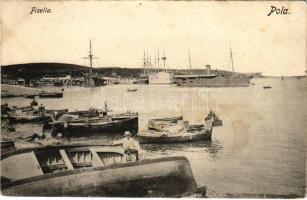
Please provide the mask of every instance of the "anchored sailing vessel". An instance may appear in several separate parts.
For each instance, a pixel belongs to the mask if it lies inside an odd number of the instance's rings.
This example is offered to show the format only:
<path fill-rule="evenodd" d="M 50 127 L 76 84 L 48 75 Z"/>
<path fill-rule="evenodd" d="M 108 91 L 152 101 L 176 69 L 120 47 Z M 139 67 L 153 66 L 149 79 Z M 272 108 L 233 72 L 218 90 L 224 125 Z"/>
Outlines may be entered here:
<path fill-rule="evenodd" d="M 173 76 L 174 82 L 179 86 L 201 87 L 240 87 L 244 86 L 248 87 L 250 83 L 251 76 L 237 75 L 235 73 L 234 69 L 232 51 L 230 46 L 230 54 L 232 69 L 233 75 L 232 75 L 228 77 L 215 73 L 211 73 L 211 67 L 210 65 L 206 65 L 206 74 L 188 75 L 177 75 Z M 191 65 L 190 56 L 189 58 L 190 63 L 190 67 L 191 69 Z"/>
<path fill-rule="evenodd" d="M 84 73 L 84 76 L 85 80 L 83 84 L 83 86 L 88 87 L 95 87 L 107 85 L 106 84 L 107 81 L 104 78 L 97 74 L 93 73 L 93 59 L 98 59 L 98 58 L 93 56 L 91 40 L 90 41 L 90 46 L 89 53 L 88 57 L 82 58 L 85 59 L 89 59 L 90 63 L 90 69 L 89 73 Z"/>
<path fill-rule="evenodd" d="M 165 52 L 164 54 L 161 58 L 163 60 L 163 64 L 164 70 L 160 71 L 160 57 L 159 53 L 158 51 L 158 55 L 159 56 L 155 57 L 154 68 L 155 69 L 148 74 L 149 80 L 149 84 L 172 84 L 172 74 L 166 68 L 166 61 L 167 57 L 165 56 Z M 144 58 L 144 64 L 145 62 L 145 56 Z M 150 62 L 150 67 L 151 65 L 151 60 Z"/>

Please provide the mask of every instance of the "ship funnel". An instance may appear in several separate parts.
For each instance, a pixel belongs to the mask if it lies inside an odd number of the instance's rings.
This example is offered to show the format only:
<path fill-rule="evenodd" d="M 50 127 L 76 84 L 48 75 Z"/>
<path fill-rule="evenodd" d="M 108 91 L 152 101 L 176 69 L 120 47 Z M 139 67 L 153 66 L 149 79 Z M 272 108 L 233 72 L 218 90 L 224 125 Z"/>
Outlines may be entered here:
<path fill-rule="evenodd" d="M 208 75 L 212 74 L 211 73 L 211 66 L 209 65 L 204 66 L 206 67 L 207 76 Z"/>

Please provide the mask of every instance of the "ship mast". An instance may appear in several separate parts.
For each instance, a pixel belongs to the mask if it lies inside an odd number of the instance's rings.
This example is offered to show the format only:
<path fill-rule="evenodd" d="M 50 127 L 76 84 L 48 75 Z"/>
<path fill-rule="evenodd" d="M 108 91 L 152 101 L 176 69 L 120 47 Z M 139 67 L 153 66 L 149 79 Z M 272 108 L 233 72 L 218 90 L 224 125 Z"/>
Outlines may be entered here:
<path fill-rule="evenodd" d="M 192 69 L 191 64 L 190 52 L 188 48 L 189 61 L 190 71 Z"/>
<path fill-rule="evenodd" d="M 145 51 L 144 49 L 143 60 L 144 74 L 145 76 L 146 72 L 146 62 Z"/>
<path fill-rule="evenodd" d="M 149 55 L 149 62 L 148 60 L 149 64 L 148 69 L 148 73 L 151 73 L 152 69 L 151 58 L 151 52 Z"/>
<path fill-rule="evenodd" d="M 157 56 L 155 51 L 154 64 L 154 72 L 157 73 L 157 64 L 156 66 L 157 62 L 156 64 Z"/>
<path fill-rule="evenodd" d="M 146 75 L 148 75 L 149 67 L 149 62 L 148 49 L 146 49 Z"/>
<path fill-rule="evenodd" d="M 166 58 L 165 54 L 164 52 L 162 59 L 163 61 L 164 70 L 166 73 L 166 68 L 165 64 L 167 56 Z"/>
<path fill-rule="evenodd" d="M 92 73 L 92 69 L 93 57 L 92 51 L 91 38 L 90 40 L 90 49 L 89 53 L 90 67 L 90 73 Z"/>
<path fill-rule="evenodd" d="M 232 68 L 232 72 L 234 72 L 233 60 L 233 56 L 231 46 L 231 41 L 230 44 L 230 55 Z"/>
<path fill-rule="evenodd" d="M 92 74 L 93 70 L 93 59 L 98 59 L 98 57 L 94 57 L 93 54 L 91 40 L 90 38 L 89 54 L 88 57 L 82 58 L 85 59 L 89 59 L 90 63 L 90 74 Z"/>
<path fill-rule="evenodd" d="M 160 69 L 160 63 L 159 50 L 158 51 L 158 56 L 157 60 L 158 64 L 158 68 L 157 71 L 159 72 L 160 71 L 159 67 Z"/>

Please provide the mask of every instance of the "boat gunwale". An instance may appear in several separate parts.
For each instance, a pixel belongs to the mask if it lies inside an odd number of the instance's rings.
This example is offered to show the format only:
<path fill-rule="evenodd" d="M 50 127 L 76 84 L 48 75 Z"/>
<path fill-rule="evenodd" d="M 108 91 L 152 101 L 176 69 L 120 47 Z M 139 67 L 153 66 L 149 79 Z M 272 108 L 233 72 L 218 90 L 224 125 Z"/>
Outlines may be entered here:
<path fill-rule="evenodd" d="M 149 138 L 176 138 L 189 137 L 193 136 L 193 137 L 201 135 L 204 135 L 212 133 L 212 129 L 209 129 L 205 130 L 204 128 L 204 130 L 192 132 L 187 132 L 189 131 L 179 133 L 175 133 L 167 134 L 168 133 L 167 131 L 161 132 L 157 132 L 160 133 L 166 133 L 164 134 L 151 133 L 153 132 L 151 131 L 145 132 L 145 134 L 141 134 L 137 136 L 140 138 L 144 137 Z"/>
<path fill-rule="evenodd" d="M 92 172 L 96 171 L 109 170 L 123 168 L 135 166 L 140 166 L 149 164 L 153 163 L 166 162 L 179 161 L 183 161 L 187 162 L 187 165 L 190 166 L 190 164 L 187 158 L 183 156 L 176 156 L 172 157 L 166 157 L 154 159 L 147 159 L 139 161 L 134 162 L 120 163 L 115 163 L 111 165 L 107 166 L 97 167 L 92 167 L 76 169 L 72 170 L 68 170 L 55 173 L 50 173 L 22 179 L 15 180 L 0 185 L 1 190 L 21 185 L 49 179 L 79 174 L 84 173 Z"/>
<path fill-rule="evenodd" d="M 109 125 L 114 124 L 121 122 L 125 122 L 134 120 L 139 117 L 128 117 L 126 118 L 115 118 L 115 120 L 111 121 L 106 121 L 108 120 L 103 121 L 103 119 L 99 119 L 86 122 L 83 122 L 86 120 L 75 121 L 69 122 L 67 126 L 69 127 L 90 126 Z M 65 125 L 65 122 L 64 123 Z"/>
<path fill-rule="evenodd" d="M 114 147 L 117 146 L 121 146 L 119 145 L 101 144 L 64 144 L 60 145 L 49 145 L 45 146 L 29 147 L 17 149 L 10 151 L 1 153 L 0 161 L 11 156 L 13 156 L 19 154 L 34 151 L 53 150 L 67 149 L 69 148 L 73 149 L 74 148 L 88 147 L 88 148 L 100 146 L 107 147 L 105 146 L 110 146 Z"/>
<path fill-rule="evenodd" d="M 137 118 L 138 120 L 138 113 L 126 114 L 128 113 L 122 113 L 120 114 L 108 115 L 106 116 L 100 117 L 96 116 L 92 117 L 85 116 L 87 117 L 82 116 L 79 118 L 73 121 L 69 122 L 69 124 L 78 123 L 90 124 L 93 123 L 101 123 L 106 122 L 110 123 L 110 122 L 106 120 L 109 118 L 113 120 L 112 122 L 117 122 L 116 120 L 120 121 L 129 120 L 133 120 Z M 63 123 L 64 124 L 68 122 L 63 121 L 55 120 L 52 122 L 49 123 L 52 124 L 59 124 Z M 74 116 L 79 114 L 72 114 L 68 112 L 63 114 L 73 115 Z"/>

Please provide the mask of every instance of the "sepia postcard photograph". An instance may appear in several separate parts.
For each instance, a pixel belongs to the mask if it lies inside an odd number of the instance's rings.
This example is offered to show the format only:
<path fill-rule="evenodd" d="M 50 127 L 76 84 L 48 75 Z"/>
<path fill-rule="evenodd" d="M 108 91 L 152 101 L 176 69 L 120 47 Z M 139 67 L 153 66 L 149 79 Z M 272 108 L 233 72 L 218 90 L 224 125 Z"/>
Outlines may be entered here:
<path fill-rule="evenodd" d="M 12 0 L 1 0 L 1 174 L 1 198 L 18 197 L 95 197 L 150 198 L 154 197 L 171 198 L 304 198 L 306 191 L 306 138 L 307 127 L 306 32 L 306 2 L 302 1 L 128 1 Z"/>

